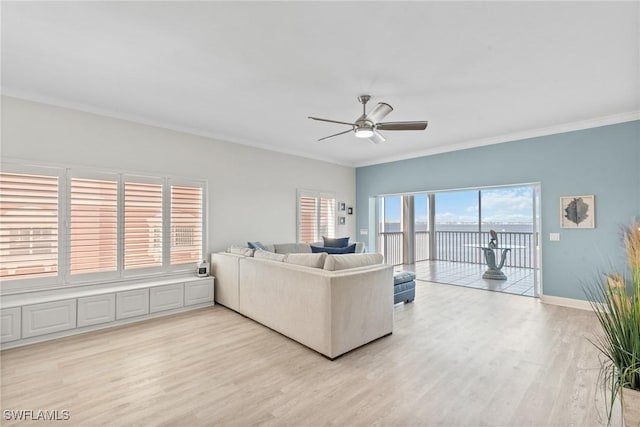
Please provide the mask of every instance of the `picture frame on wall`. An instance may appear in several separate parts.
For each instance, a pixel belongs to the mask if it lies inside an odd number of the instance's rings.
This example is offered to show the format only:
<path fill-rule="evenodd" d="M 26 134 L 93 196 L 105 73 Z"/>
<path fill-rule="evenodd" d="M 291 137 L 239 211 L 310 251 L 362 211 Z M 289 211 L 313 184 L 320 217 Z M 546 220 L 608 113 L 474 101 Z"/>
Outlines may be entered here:
<path fill-rule="evenodd" d="M 341 225 L 345 225 L 346 223 L 346 217 L 342 216 L 340 216 L 339 219 L 339 224 Z"/>
<path fill-rule="evenodd" d="M 581 195 L 577 196 L 560 196 L 560 227 L 570 229 L 591 229 L 595 228 L 595 199 L 594 195 Z"/>
<path fill-rule="evenodd" d="M 339 211 L 345 211 L 346 209 L 346 203 L 344 202 L 340 202 L 339 205 Z"/>
<path fill-rule="evenodd" d="M 349 215 L 353 215 L 353 207 L 348 207 L 347 210 L 347 214 Z"/>

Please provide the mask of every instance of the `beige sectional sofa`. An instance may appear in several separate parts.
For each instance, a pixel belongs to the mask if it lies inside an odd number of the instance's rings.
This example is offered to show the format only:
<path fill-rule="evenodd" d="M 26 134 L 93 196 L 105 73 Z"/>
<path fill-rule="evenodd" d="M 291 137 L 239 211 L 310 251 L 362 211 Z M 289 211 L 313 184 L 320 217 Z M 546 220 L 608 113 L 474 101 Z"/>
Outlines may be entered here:
<path fill-rule="evenodd" d="M 215 301 L 309 347 L 332 359 L 376 339 L 393 332 L 393 267 L 382 264 L 382 256 L 378 254 L 353 254 L 345 255 L 303 254 L 281 255 L 275 259 L 269 259 L 271 253 L 256 253 L 255 257 L 247 251 L 245 255 L 230 253 L 216 253 L 211 256 L 212 273 L 215 277 Z"/>

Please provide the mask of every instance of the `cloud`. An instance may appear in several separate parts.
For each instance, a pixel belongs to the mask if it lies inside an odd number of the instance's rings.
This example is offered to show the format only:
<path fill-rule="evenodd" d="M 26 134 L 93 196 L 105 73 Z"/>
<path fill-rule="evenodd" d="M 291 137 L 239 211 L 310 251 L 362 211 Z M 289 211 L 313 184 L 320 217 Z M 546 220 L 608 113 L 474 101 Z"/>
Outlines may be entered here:
<path fill-rule="evenodd" d="M 510 189 L 490 190 L 482 191 L 482 210 L 485 211 L 494 209 L 502 211 L 525 211 L 532 212 L 532 188 L 518 188 L 516 189 Z"/>

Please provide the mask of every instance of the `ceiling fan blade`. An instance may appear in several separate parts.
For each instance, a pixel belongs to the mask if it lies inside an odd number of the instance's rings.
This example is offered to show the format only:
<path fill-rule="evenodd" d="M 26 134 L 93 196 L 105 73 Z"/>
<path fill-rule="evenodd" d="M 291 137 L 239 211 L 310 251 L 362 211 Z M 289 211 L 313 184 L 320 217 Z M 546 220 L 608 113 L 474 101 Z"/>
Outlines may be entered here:
<path fill-rule="evenodd" d="M 348 133 L 353 131 L 353 129 L 348 129 L 350 130 L 345 131 L 335 134 L 318 139 L 318 141 L 322 141 L 327 139 L 330 138 L 344 134 Z"/>
<path fill-rule="evenodd" d="M 400 130 L 425 130 L 428 124 L 428 121 L 410 121 L 406 122 L 396 122 L 376 123 L 376 129 L 381 130 L 391 130 L 395 131 Z"/>
<path fill-rule="evenodd" d="M 352 123 L 345 122 L 326 119 L 314 117 L 309 116 L 308 118 L 311 119 L 318 121 L 328 122 L 333 123 L 342 124 L 354 127 L 355 125 Z"/>
<path fill-rule="evenodd" d="M 368 139 L 372 142 L 376 144 L 378 144 L 386 141 L 386 140 L 383 135 L 382 135 L 378 132 L 374 130 L 373 135 Z"/>
<path fill-rule="evenodd" d="M 390 105 L 386 103 L 380 102 L 367 116 L 366 118 L 374 123 L 376 123 L 383 119 L 390 113 L 394 110 Z"/>

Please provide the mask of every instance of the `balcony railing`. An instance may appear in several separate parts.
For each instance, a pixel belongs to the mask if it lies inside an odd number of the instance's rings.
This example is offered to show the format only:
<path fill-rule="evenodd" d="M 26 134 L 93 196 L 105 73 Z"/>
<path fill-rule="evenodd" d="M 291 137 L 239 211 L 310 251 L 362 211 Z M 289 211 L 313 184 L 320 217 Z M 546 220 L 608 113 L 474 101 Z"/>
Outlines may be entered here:
<path fill-rule="evenodd" d="M 484 264 L 485 262 L 482 250 L 474 246 L 487 243 L 487 233 L 460 231 L 436 231 L 435 253 L 430 258 L 429 249 L 429 231 L 415 232 L 415 261 L 432 260 L 443 260 L 479 264 Z M 533 233 L 521 232 L 497 232 L 498 241 L 501 245 L 514 246 L 523 246 L 523 249 L 513 249 L 506 255 L 505 266 L 528 268 L 533 268 L 533 258 L 534 242 Z M 403 263 L 403 245 L 404 237 L 402 232 L 381 232 L 379 236 L 379 244 L 387 264 L 398 265 Z"/>
<path fill-rule="evenodd" d="M 379 248 L 381 248 L 386 264 L 395 265 L 403 264 L 403 252 L 404 232 L 381 232 L 379 235 Z"/>
<path fill-rule="evenodd" d="M 429 253 L 429 239 L 430 231 L 419 231 L 415 233 L 415 261 L 430 260 Z"/>

